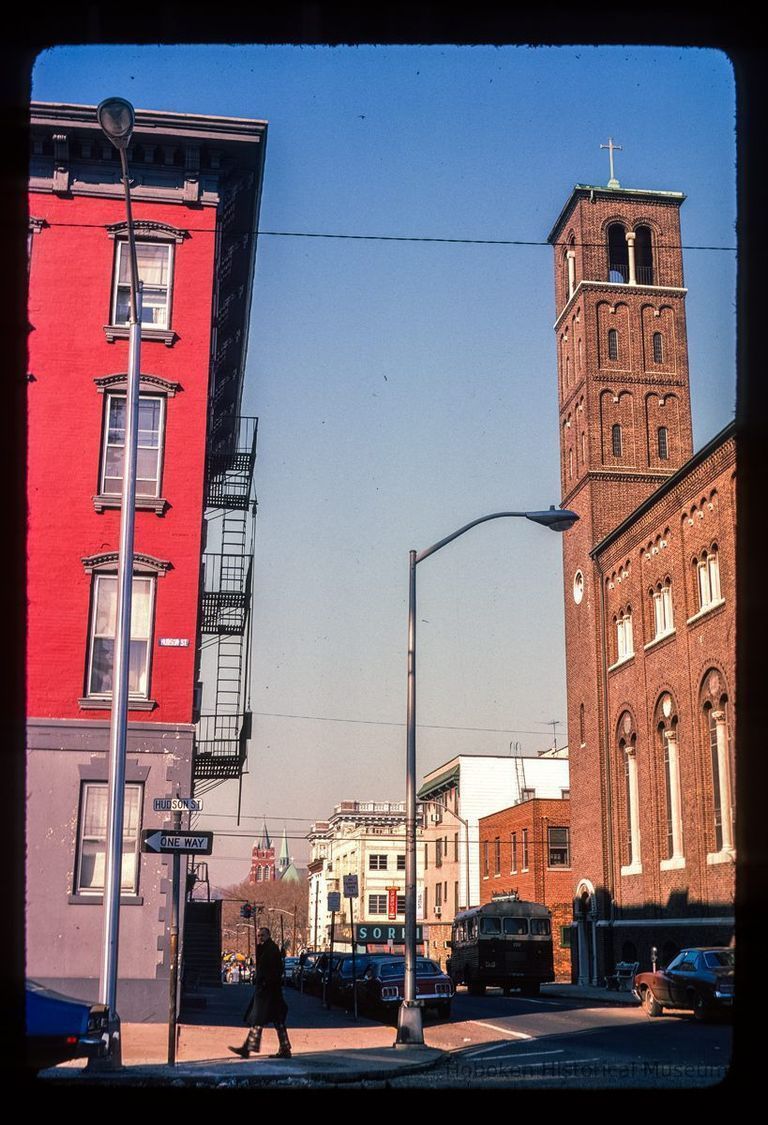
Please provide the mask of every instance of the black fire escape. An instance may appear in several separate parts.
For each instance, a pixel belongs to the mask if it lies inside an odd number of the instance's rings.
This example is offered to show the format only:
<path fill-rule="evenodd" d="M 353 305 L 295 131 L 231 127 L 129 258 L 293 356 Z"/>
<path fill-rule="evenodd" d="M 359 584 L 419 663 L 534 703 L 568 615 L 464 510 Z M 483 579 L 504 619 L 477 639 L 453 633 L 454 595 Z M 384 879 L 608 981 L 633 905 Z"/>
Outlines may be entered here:
<path fill-rule="evenodd" d="M 251 417 L 220 417 L 221 424 L 214 424 L 209 451 L 206 490 L 206 523 L 209 539 L 215 534 L 218 542 L 202 556 L 200 624 L 203 686 L 196 740 L 194 772 L 196 794 L 203 792 L 225 780 L 241 778 L 251 731 L 251 714 L 246 708 L 252 588 L 254 507 L 253 483 L 258 419 Z"/>

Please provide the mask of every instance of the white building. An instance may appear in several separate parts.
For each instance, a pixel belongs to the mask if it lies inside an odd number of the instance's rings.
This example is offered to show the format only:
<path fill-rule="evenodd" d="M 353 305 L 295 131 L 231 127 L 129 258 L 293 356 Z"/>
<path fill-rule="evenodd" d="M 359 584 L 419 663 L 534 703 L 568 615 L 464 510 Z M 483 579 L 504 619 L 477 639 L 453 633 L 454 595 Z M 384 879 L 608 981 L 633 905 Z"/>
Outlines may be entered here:
<path fill-rule="evenodd" d="M 531 798 L 561 798 L 569 795 L 569 766 L 566 748 L 542 752 L 538 757 L 487 755 L 459 755 L 425 775 L 417 797 L 424 804 L 422 837 L 418 849 L 420 863 L 423 867 L 423 890 L 421 919 L 430 924 L 430 934 L 435 937 L 434 924 L 450 922 L 457 911 L 480 903 L 479 818 Z"/>
<path fill-rule="evenodd" d="M 331 917 L 327 907 L 328 892 L 337 891 L 341 896 L 340 911 L 336 913 L 334 947 L 349 943 L 350 903 L 344 896 L 344 875 L 357 875 L 359 896 L 352 904 L 353 923 L 404 923 L 405 895 L 405 803 L 345 801 L 337 805 L 328 821 L 315 822 L 307 836 L 311 846 L 309 870 L 309 926 L 310 942 L 316 949 L 329 946 Z M 421 863 L 417 844 L 417 902 L 421 887 Z M 390 909 L 390 887 L 395 900 L 394 918 Z"/>

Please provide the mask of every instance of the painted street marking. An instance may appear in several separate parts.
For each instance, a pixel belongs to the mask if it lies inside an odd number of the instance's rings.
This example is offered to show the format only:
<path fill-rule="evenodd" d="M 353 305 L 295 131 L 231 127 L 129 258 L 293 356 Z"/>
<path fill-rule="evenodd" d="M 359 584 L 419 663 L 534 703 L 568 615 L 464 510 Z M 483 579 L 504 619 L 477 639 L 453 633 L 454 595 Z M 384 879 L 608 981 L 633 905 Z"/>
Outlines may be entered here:
<path fill-rule="evenodd" d="M 525 1040 L 529 1040 L 533 1038 L 533 1036 L 523 1033 L 514 1031 L 506 1027 L 502 1027 L 479 1021 L 471 1021 L 479 1026 L 490 1029 L 511 1036 L 511 1037 Z"/>

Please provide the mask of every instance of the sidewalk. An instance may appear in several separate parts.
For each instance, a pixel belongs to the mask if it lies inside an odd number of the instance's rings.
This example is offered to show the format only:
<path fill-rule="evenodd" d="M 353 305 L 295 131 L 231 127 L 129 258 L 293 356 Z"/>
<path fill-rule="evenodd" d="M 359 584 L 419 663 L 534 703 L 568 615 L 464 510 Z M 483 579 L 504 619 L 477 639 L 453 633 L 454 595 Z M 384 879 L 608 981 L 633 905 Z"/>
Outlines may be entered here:
<path fill-rule="evenodd" d="M 126 1085 L 153 1086 L 173 1084 L 225 1087 L 269 1085 L 298 1087 L 390 1078 L 422 1072 L 437 1064 L 447 1052 L 431 1046 L 394 1047 L 396 1028 L 360 1016 L 356 1022 L 340 1008 L 323 1009 L 319 999 L 286 990 L 293 1057 L 289 1060 L 269 1058 L 278 1046 L 274 1028 L 265 1029 L 261 1054 L 241 1061 L 227 1049 L 242 1044 L 247 1033 L 241 1017 L 251 993 L 250 985 L 230 985 L 206 991 L 200 998 L 205 1004 L 188 1010 L 178 1028 L 176 1066 L 168 1066 L 168 1029 L 166 1024 L 122 1024 L 123 1069 L 115 1071 L 88 1070 L 80 1059 L 40 1072 L 42 1080 L 71 1085 Z M 552 984 L 542 986 L 541 997 L 563 1001 L 586 1000 L 593 1004 L 615 1006 L 638 1005 L 632 994 L 589 986 Z"/>

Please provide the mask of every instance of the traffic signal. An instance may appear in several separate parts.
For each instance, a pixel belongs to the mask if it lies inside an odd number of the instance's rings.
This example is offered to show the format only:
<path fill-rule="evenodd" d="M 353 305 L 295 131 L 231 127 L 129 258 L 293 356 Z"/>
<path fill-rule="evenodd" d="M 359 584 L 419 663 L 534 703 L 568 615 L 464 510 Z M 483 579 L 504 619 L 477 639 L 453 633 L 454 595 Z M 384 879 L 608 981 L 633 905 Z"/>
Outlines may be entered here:
<path fill-rule="evenodd" d="M 253 912 L 251 904 L 246 903 L 241 906 L 240 915 L 242 918 L 247 920 L 251 918 Z"/>

